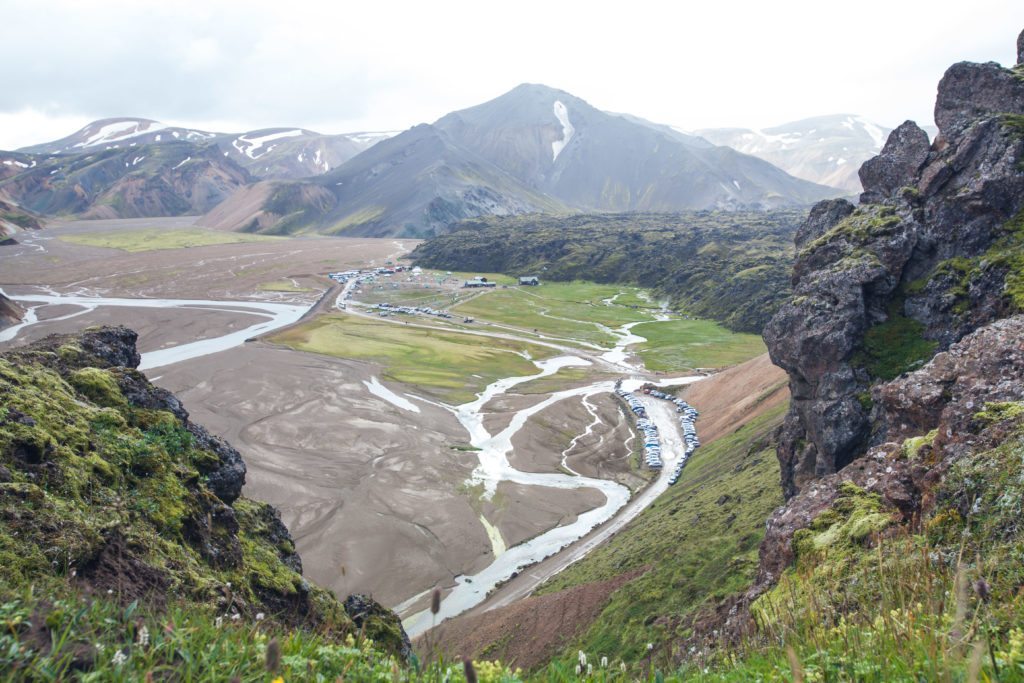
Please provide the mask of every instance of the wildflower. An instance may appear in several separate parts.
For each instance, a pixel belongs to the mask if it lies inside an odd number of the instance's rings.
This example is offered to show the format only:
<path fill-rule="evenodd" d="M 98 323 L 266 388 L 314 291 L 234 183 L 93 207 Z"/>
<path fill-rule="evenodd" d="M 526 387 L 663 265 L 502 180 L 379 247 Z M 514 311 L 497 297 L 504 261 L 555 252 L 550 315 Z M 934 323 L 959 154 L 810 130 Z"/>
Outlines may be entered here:
<path fill-rule="evenodd" d="M 255 620 L 257 621 L 261 621 L 265 618 L 265 614 L 262 612 L 258 612 L 255 616 Z"/>
<path fill-rule="evenodd" d="M 648 642 L 646 646 L 647 651 L 652 651 L 653 649 L 653 644 L 654 643 Z"/>
<path fill-rule="evenodd" d="M 116 652 L 111 661 L 112 664 L 116 666 L 121 666 L 127 661 L 128 657 L 119 649 Z"/>
<path fill-rule="evenodd" d="M 104 648 L 102 644 L 100 643 L 95 643 L 95 649 L 97 653 L 101 653 L 102 652 Z"/>
<path fill-rule="evenodd" d="M 149 643 L 149 639 L 150 635 L 147 626 L 143 625 L 138 630 L 137 638 L 137 642 L 140 647 L 146 647 Z"/>
<path fill-rule="evenodd" d="M 581 649 L 578 653 L 578 659 L 581 666 L 586 666 L 587 662 L 587 658 L 585 653 Z"/>
<path fill-rule="evenodd" d="M 575 668 L 575 672 L 577 676 L 581 675 L 582 671 L 582 666 L 578 663 Z"/>
<path fill-rule="evenodd" d="M 232 614 L 230 618 L 231 618 L 232 621 L 238 621 L 241 617 L 241 616 L 238 612 Z"/>
<path fill-rule="evenodd" d="M 112 595 L 113 593 L 113 589 L 108 589 L 107 592 L 108 595 Z"/>
<path fill-rule="evenodd" d="M 279 676 L 275 678 L 274 678 L 271 683 L 284 683 L 284 681 L 283 677 Z"/>
<path fill-rule="evenodd" d="M 588 676 L 592 676 L 593 672 L 593 668 L 592 664 L 588 664 L 587 667 L 587 674 Z"/>
<path fill-rule="evenodd" d="M 215 625 L 217 628 L 221 628 L 223 624 L 223 616 L 217 616 L 215 620 Z"/>
<path fill-rule="evenodd" d="M 608 660 L 607 656 L 602 656 L 600 660 L 600 664 L 601 668 L 607 668 L 608 664 Z"/>
<path fill-rule="evenodd" d="M 627 671 L 627 667 L 626 663 L 624 661 L 620 662 L 620 669 L 623 673 Z"/>
<path fill-rule="evenodd" d="M 232 587 L 232 583 L 230 581 L 225 583 L 226 587 L 230 589 Z"/>

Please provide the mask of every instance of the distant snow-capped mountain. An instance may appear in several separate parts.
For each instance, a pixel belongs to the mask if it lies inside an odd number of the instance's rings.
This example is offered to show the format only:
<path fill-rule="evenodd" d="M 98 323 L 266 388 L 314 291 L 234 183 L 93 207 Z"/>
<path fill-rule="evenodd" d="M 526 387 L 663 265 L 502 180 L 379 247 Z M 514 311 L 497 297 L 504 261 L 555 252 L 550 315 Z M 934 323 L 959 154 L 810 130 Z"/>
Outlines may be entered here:
<path fill-rule="evenodd" d="M 234 196 L 203 219 L 206 224 L 220 228 L 280 233 L 313 230 L 330 234 L 427 236 L 444 232 L 457 221 L 482 215 L 508 215 L 528 212 L 591 211 L 673 211 L 693 209 L 767 208 L 808 205 L 839 192 L 794 177 L 765 161 L 631 116 L 605 113 L 569 93 L 542 85 L 524 84 L 486 103 L 450 113 L 431 124 L 417 126 L 377 145 L 331 171 L 298 184 L 262 183 Z"/>
<path fill-rule="evenodd" d="M 701 129 L 692 133 L 718 145 L 723 145 L 765 160 L 781 168 L 796 177 L 841 189 L 853 194 L 862 191 L 857 172 L 863 162 L 879 153 L 891 129 L 855 115 L 841 114 L 814 117 L 765 129 L 727 128 Z"/>
<path fill-rule="evenodd" d="M 152 119 L 126 117 L 97 120 L 69 136 L 59 140 L 23 148 L 19 152 L 33 154 L 78 154 L 91 151 L 115 149 L 173 142 L 214 142 L 221 150 L 223 155 L 230 158 L 259 179 L 297 179 L 326 173 L 378 142 L 396 134 L 392 132 L 366 132 L 326 135 L 300 128 L 273 128 L 241 133 L 220 133 L 165 125 Z"/>

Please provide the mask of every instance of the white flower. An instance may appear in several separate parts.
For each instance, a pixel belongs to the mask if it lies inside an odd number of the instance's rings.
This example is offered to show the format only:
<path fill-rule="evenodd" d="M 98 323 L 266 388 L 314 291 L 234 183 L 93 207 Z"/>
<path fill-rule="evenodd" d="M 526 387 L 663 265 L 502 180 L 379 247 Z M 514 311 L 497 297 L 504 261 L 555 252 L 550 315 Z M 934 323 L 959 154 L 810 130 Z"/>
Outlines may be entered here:
<path fill-rule="evenodd" d="M 578 677 L 582 672 L 582 666 L 578 664 L 577 664 L 575 668 L 575 672 Z"/>
<path fill-rule="evenodd" d="M 625 662 L 623 661 L 621 662 L 620 663 L 620 669 L 622 672 L 626 672 L 627 668 L 627 666 Z"/>
<path fill-rule="evenodd" d="M 108 589 L 107 592 L 108 595 L 112 595 L 113 593 L 113 589 Z"/>
<path fill-rule="evenodd" d="M 591 676 L 593 672 L 593 668 L 592 664 L 588 664 L 587 667 L 587 676 Z"/>
<path fill-rule="evenodd" d="M 149 632 L 147 627 L 144 625 L 139 628 L 138 634 L 138 646 L 144 647 L 148 645 L 149 641 Z"/>
<path fill-rule="evenodd" d="M 221 628 L 223 624 L 223 616 L 218 616 L 215 620 L 215 625 L 217 628 Z"/>
<path fill-rule="evenodd" d="M 257 621 L 261 621 L 265 618 L 265 614 L 261 612 L 260 612 L 255 615 L 255 620 Z"/>
<path fill-rule="evenodd" d="M 646 649 L 649 651 L 652 651 L 653 649 L 653 643 L 649 643 L 651 642 L 647 643 Z"/>
<path fill-rule="evenodd" d="M 104 648 L 102 644 L 100 643 L 95 643 L 95 649 L 98 653 L 102 652 Z"/>
<path fill-rule="evenodd" d="M 607 668 L 608 664 L 608 660 L 607 656 L 602 656 L 600 660 L 600 664 L 601 668 Z"/>
<path fill-rule="evenodd" d="M 229 581 L 230 582 L 226 582 L 226 587 L 230 589 L 232 587 L 232 583 Z"/>
<path fill-rule="evenodd" d="M 127 661 L 128 657 L 119 649 L 116 652 L 111 661 L 112 664 L 116 666 L 121 666 Z"/>
<path fill-rule="evenodd" d="M 239 613 L 235 613 L 230 616 L 232 621 L 236 621 L 240 619 L 241 615 Z"/>
<path fill-rule="evenodd" d="M 579 651 L 578 652 L 578 659 L 581 666 L 585 666 L 587 662 L 587 658 L 585 653 L 581 650 Z"/>

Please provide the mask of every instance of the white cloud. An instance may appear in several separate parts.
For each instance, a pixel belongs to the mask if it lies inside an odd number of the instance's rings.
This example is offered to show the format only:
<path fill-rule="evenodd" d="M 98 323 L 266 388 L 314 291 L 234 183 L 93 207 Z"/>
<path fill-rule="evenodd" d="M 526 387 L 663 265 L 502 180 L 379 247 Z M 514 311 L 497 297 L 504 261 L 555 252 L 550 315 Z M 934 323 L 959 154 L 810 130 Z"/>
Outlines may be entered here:
<path fill-rule="evenodd" d="M 967 12 L 959 2 L 861 0 L 854 5 L 803 1 L 757 2 L 572 2 L 439 0 L 431 3 L 382 0 L 363 2 L 184 0 L 172 3 L 58 0 L 5 0 L 0 35 L 0 107 L 10 127 L 0 138 L 22 145 L 45 140 L 39 120 L 13 114 L 27 109 L 86 118 L 135 115 L 201 127 L 203 121 L 217 121 L 221 130 L 240 130 L 278 125 L 301 126 L 325 132 L 405 128 L 498 95 L 522 82 L 540 82 L 567 90 L 606 110 L 627 112 L 689 128 L 732 125 L 765 126 L 819 114 L 851 111 L 890 126 L 908 118 L 929 122 L 936 84 L 946 66 L 959 59 L 1013 61 L 1016 34 L 1024 25 L 1024 5 L 1010 0 L 975 0 Z"/>

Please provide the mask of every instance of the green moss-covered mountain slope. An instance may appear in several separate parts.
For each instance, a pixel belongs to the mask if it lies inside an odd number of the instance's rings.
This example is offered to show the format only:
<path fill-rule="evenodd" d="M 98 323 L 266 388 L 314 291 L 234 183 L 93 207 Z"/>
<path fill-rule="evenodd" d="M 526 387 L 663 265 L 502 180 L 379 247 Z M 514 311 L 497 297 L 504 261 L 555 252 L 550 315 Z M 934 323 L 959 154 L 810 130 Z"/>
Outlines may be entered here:
<path fill-rule="evenodd" d="M 418 246 L 412 256 L 420 266 L 450 270 L 496 272 L 514 275 L 538 275 L 543 279 L 566 281 L 581 279 L 607 283 L 628 283 L 652 288 L 690 315 L 718 320 L 734 331 L 758 332 L 790 294 L 789 274 L 793 263 L 792 238 L 805 213 L 794 210 L 767 212 L 728 212 L 706 211 L 668 214 L 584 214 L 568 216 L 536 215 L 472 219 L 456 225 L 451 234 L 436 237 Z"/>

